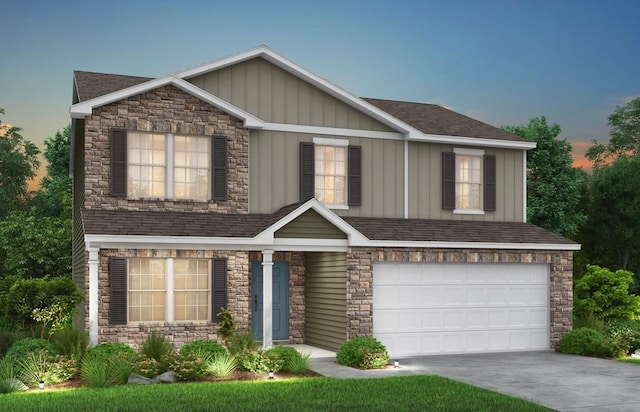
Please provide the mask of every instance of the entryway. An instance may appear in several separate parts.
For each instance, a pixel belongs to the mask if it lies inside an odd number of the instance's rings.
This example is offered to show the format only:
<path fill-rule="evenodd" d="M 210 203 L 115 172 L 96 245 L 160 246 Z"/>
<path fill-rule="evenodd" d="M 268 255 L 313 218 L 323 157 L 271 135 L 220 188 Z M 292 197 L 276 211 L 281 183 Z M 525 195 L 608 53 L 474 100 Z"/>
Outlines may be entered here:
<path fill-rule="evenodd" d="M 289 334 L 288 326 L 289 322 L 289 265 L 287 261 L 273 261 L 272 286 L 273 297 L 272 306 L 272 326 L 273 324 L 272 336 L 273 340 L 289 340 Z M 252 312 L 252 332 L 255 339 L 261 341 L 263 337 L 263 280 L 262 263 L 255 260 L 252 264 L 251 304 Z"/>

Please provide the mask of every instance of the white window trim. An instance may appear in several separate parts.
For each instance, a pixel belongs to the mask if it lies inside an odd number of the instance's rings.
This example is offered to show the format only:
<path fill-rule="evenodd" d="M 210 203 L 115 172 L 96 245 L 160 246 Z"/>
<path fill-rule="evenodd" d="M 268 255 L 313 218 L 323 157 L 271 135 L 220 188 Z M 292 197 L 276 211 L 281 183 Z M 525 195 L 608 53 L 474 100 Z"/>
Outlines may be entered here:
<path fill-rule="evenodd" d="M 482 149 L 456 148 L 454 147 L 453 151 L 456 155 L 477 156 L 483 157 L 486 152 Z M 454 214 L 467 215 L 485 215 L 485 211 L 481 209 L 456 209 L 452 210 Z M 481 201 L 484 202 L 484 199 L 481 192 Z M 481 172 L 483 165 L 483 161 L 481 164 Z M 456 175 L 457 173 L 457 167 L 456 169 Z M 456 195 L 457 198 L 457 192 Z"/>
<path fill-rule="evenodd" d="M 347 147 L 349 146 L 349 140 L 347 139 L 326 138 L 322 137 L 313 137 L 313 143 L 322 146 Z M 327 208 L 335 210 L 349 210 L 348 199 L 348 187 L 345 187 L 345 200 L 346 204 L 333 204 L 323 203 Z M 345 180 L 347 185 L 348 186 L 348 172 L 345 176 Z M 347 162 L 347 173 L 348 171 L 348 153 L 345 153 Z"/>

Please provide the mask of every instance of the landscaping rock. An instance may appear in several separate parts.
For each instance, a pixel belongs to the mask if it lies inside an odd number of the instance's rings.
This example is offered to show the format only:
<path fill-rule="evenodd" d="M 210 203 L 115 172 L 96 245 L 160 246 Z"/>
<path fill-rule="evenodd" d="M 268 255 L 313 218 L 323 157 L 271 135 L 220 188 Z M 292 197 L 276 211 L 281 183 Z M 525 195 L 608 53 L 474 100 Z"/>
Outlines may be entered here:
<path fill-rule="evenodd" d="M 153 378 L 154 381 L 162 383 L 175 383 L 177 380 L 175 372 L 171 371 L 167 371 Z"/>
<path fill-rule="evenodd" d="M 151 384 L 159 382 L 154 379 L 151 379 L 138 374 L 133 373 L 129 376 L 127 384 Z"/>

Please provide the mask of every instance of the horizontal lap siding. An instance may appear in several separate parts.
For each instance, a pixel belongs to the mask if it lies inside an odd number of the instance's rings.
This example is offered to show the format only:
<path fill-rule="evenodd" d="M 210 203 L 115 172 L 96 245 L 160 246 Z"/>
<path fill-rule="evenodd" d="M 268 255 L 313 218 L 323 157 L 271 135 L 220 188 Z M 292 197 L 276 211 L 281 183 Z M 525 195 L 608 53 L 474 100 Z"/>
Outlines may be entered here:
<path fill-rule="evenodd" d="M 320 253 L 305 253 L 306 268 L 305 275 L 306 322 L 305 329 L 306 343 L 331 350 L 338 350 L 340 346 L 346 339 L 347 316 L 346 293 L 346 254 L 338 252 L 324 252 Z"/>
<path fill-rule="evenodd" d="M 309 210 L 292 222 L 275 232 L 275 238 L 308 238 L 331 239 L 346 239 L 346 234 L 338 229 L 333 225 L 313 210 Z"/>

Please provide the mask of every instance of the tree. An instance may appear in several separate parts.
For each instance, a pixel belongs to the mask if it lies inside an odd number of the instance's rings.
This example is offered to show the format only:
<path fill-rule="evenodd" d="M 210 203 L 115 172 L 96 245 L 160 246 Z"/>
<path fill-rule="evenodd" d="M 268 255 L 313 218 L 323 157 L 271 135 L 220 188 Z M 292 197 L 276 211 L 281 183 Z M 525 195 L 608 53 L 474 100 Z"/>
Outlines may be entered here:
<path fill-rule="evenodd" d="M 23 207 L 29 198 L 28 185 L 28 181 L 36 176 L 36 171 L 40 163 L 37 157 L 40 152 L 34 144 L 22 138 L 19 128 L 4 124 L 0 121 L 0 218 L 4 217 L 12 210 Z M 4 114 L 4 110 L 0 108 L 0 114 Z"/>
<path fill-rule="evenodd" d="M 44 156 L 47 161 L 47 174 L 42 180 L 40 186 L 41 190 L 37 193 L 35 201 L 36 206 L 42 215 L 47 216 L 58 216 L 71 219 L 72 197 L 72 181 L 69 174 L 70 162 L 71 126 L 67 125 L 62 131 L 57 131 L 53 137 L 49 137 L 44 141 L 45 147 Z"/>
<path fill-rule="evenodd" d="M 617 106 L 613 113 L 608 118 L 608 124 L 610 128 L 610 138 L 609 143 L 605 144 L 598 143 L 595 139 L 593 146 L 589 148 L 586 154 L 587 158 L 594 162 L 595 167 L 600 166 L 622 155 L 632 156 L 636 154 L 640 153 L 640 97 L 633 99 L 623 106 Z"/>
<path fill-rule="evenodd" d="M 630 157 L 621 154 L 613 163 L 595 168 L 591 181 L 591 200 L 589 208 L 589 218 L 585 237 L 591 241 L 584 246 L 589 250 L 592 260 L 613 268 L 628 269 L 637 273 L 640 269 L 640 206 L 640 154 Z"/>
<path fill-rule="evenodd" d="M 556 124 L 548 125 L 545 116 L 531 119 L 527 126 L 503 126 L 504 130 L 536 142 L 537 148 L 527 151 L 527 220 L 550 231 L 564 236 L 571 237 L 577 233 L 586 220 L 586 215 L 581 205 L 582 196 L 586 173 L 581 169 L 573 168 L 571 154 L 572 147 L 565 139 L 561 140 L 557 138 L 561 131 L 560 126 Z"/>

